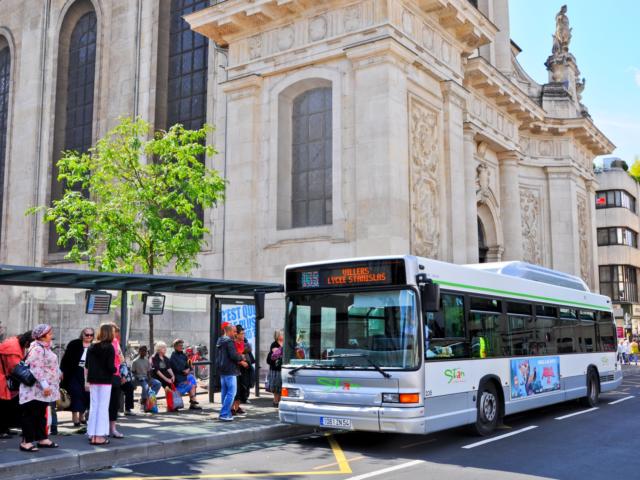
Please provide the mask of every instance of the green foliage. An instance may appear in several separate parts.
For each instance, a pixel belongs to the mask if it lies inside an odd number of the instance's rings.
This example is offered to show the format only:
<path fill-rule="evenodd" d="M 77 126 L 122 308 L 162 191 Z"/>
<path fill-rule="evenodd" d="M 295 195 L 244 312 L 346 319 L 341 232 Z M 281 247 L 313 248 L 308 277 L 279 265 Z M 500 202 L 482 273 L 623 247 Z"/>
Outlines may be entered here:
<path fill-rule="evenodd" d="M 197 266 L 197 255 L 205 243 L 204 235 L 210 232 L 199 217 L 199 212 L 215 205 L 224 198 L 225 182 L 215 170 L 207 169 L 201 161 L 203 155 L 211 156 L 216 153 L 213 147 L 206 144 L 206 136 L 212 127 L 206 126 L 199 130 L 186 130 L 180 125 L 173 126 L 167 132 L 161 131 L 149 138 L 150 124 L 140 119 L 125 119 L 85 154 L 69 151 L 64 153 L 58 164 L 59 174 L 58 179 L 66 185 L 64 196 L 48 207 L 37 207 L 27 210 L 28 215 L 44 210 L 44 222 L 54 222 L 59 237 L 58 244 L 70 248 L 66 258 L 71 261 L 80 263 L 85 262 L 94 270 L 124 273 L 140 272 L 153 273 L 175 261 L 175 271 L 185 273 Z"/>
<path fill-rule="evenodd" d="M 640 156 L 636 156 L 634 162 L 628 170 L 629 175 L 635 179 L 636 181 L 640 182 Z"/>

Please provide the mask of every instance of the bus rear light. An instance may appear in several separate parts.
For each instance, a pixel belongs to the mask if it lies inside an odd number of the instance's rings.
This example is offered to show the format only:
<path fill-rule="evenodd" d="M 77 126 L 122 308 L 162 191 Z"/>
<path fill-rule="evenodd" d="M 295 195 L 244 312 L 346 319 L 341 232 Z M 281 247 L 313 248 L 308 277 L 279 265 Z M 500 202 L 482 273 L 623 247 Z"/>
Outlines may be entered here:
<path fill-rule="evenodd" d="M 382 393 L 382 401 L 385 403 L 420 403 L 420 393 Z"/>
<path fill-rule="evenodd" d="M 399 399 L 400 403 L 419 403 L 420 401 L 420 397 L 419 393 L 403 393 L 399 395 Z"/>
<path fill-rule="evenodd" d="M 300 389 L 299 388 L 283 387 L 281 391 L 281 395 L 282 397 L 295 398 L 300 398 L 302 397 L 302 393 Z"/>

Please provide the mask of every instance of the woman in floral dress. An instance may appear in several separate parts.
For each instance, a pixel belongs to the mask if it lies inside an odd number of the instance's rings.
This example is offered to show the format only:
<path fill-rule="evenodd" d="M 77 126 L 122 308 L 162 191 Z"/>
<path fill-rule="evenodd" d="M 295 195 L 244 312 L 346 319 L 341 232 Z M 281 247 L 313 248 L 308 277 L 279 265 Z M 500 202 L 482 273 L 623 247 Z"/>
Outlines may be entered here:
<path fill-rule="evenodd" d="M 22 415 L 22 432 L 23 438 L 19 449 L 28 452 L 36 452 L 40 448 L 58 448 L 57 444 L 49 439 L 46 430 L 46 409 L 49 404 L 59 399 L 59 392 L 60 374 L 57 355 L 50 349 L 53 338 L 53 328 L 47 324 L 40 324 L 33 329 L 32 336 L 34 340 L 31 344 L 27 353 L 25 361 L 36 380 L 33 386 L 20 385 L 19 399 Z"/>

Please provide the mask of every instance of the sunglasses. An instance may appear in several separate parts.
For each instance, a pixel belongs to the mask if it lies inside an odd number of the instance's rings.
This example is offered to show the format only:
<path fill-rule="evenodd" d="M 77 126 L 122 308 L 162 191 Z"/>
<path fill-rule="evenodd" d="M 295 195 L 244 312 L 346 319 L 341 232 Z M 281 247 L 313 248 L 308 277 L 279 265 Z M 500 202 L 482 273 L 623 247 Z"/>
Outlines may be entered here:
<path fill-rule="evenodd" d="M 83 335 L 87 337 L 94 337 L 94 333 L 84 333 Z"/>

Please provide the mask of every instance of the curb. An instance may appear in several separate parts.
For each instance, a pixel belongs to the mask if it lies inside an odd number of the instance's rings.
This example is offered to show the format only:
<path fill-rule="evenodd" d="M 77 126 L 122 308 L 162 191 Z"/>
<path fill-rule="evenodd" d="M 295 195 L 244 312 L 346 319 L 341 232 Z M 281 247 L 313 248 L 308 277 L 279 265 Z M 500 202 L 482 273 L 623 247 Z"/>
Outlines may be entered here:
<path fill-rule="evenodd" d="M 112 443 L 103 450 L 62 454 L 7 463 L 0 465 L 0 478 L 10 480 L 20 480 L 46 478 L 74 474 L 155 460 L 172 458 L 183 455 L 198 453 L 266 441 L 296 436 L 312 432 L 309 427 L 275 424 L 276 425 L 261 426 L 240 430 L 220 432 L 137 444 L 116 446 Z"/>

